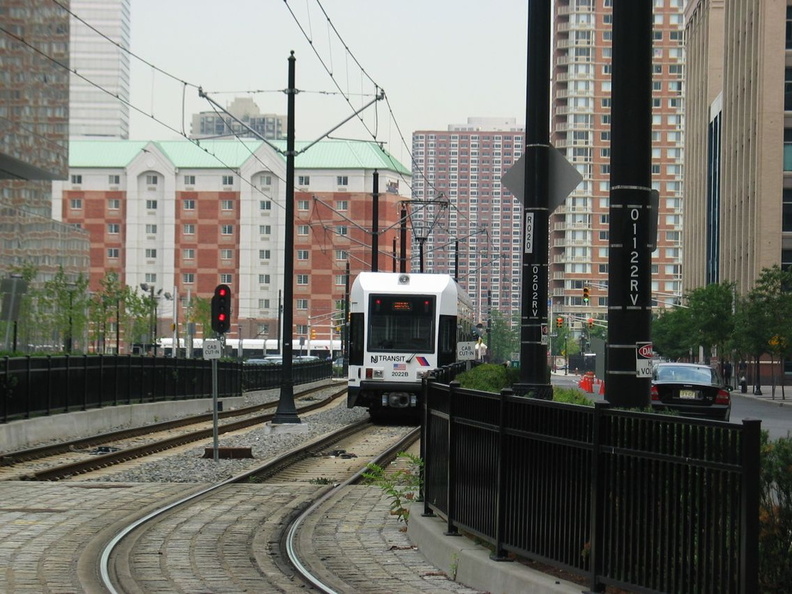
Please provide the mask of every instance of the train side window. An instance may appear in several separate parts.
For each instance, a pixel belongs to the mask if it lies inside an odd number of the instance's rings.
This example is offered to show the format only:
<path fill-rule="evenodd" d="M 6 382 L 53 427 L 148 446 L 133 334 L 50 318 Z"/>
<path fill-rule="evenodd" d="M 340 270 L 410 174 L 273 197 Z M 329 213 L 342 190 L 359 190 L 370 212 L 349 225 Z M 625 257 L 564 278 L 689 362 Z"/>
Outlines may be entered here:
<path fill-rule="evenodd" d="M 457 331 L 456 316 L 441 315 L 439 322 L 438 359 L 438 366 L 442 366 L 454 363 L 456 359 L 456 345 Z"/>
<path fill-rule="evenodd" d="M 350 315 L 349 351 L 349 365 L 364 365 L 364 313 L 353 313 Z"/>

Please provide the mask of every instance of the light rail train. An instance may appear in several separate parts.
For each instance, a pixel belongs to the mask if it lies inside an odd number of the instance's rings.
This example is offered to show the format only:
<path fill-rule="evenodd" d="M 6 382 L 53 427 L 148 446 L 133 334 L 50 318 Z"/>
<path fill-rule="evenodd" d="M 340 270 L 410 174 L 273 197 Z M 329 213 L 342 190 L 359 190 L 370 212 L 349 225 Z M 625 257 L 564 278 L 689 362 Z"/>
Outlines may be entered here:
<path fill-rule="evenodd" d="M 366 407 L 374 419 L 406 411 L 416 415 L 420 401 L 422 378 L 430 371 L 457 362 L 457 342 L 475 340 L 472 302 L 450 275 L 439 274 L 362 272 L 355 280 L 350 291 L 350 327 L 348 351 L 348 407 Z"/>

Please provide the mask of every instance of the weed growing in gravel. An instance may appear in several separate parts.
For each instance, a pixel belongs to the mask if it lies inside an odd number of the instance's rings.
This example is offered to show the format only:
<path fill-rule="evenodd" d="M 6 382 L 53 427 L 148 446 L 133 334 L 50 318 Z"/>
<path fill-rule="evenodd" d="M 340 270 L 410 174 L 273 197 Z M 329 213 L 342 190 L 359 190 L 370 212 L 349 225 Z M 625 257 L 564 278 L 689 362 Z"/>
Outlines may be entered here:
<path fill-rule="evenodd" d="M 409 522 L 409 503 L 415 500 L 422 486 L 423 460 L 418 456 L 405 452 L 400 452 L 396 457 L 408 460 L 408 467 L 392 471 L 372 463 L 367 464 L 367 471 L 362 474 L 367 483 L 378 486 L 389 495 L 391 500 L 390 513 L 398 517 L 399 521 Z"/>

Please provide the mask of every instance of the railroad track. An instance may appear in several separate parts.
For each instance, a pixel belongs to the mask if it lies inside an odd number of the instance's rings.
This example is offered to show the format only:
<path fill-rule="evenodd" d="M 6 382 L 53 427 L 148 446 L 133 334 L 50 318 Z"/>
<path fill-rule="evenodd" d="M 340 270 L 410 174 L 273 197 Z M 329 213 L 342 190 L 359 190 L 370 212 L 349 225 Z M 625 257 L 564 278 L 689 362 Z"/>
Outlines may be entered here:
<path fill-rule="evenodd" d="M 190 431 L 189 426 L 211 424 L 213 417 L 212 412 L 140 427 L 131 428 L 75 440 L 9 453 L 0 457 L 0 479 L 5 480 L 23 480 L 46 481 L 59 480 L 102 469 L 212 437 L 214 433 L 213 425 Z M 239 418 L 218 426 L 218 435 L 241 430 L 271 421 L 278 404 L 278 400 L 234 410 L 219 412 L 218 417 L 225 420 Z M 295 395 L 298 413 L 306 413 L 328 405 L 346 393 L 346 386 L 337 389 L 325 397 L 311 401 L 315 394 L 333 387 L 332 382 L 305 390 Z M 55 464 L 46 468 L 35 470 L 25 470 L 25 464 L 63 456 L 78 457 L 76 461 Z M 121 444 L 125 441 L 179 430 L 177 435 L 151 440 L 138 445 L 116 447 L 107 444 Z"/>
<path fill-rule="evenodd" d="M 326 500 L 341 492 L 343 486 L 357 482 L 369 462 L 385 465 L 419 438 L 419 429 L 412 427 L 375 426 L 369 421 L 360 421 L 300 446 L 252 469 L 151 512 L 121 529 L 102 550 L 99 571 L 103 587 L 112 592 L 208 591 L 212 583 L 225 583 L 228 591 L 305 591 L 294 583 L 293 575 L 296 570 L 306 583 L 322 592 L 333 592 L 333 578 L 312 559 L 301 558 L 302 549 L 297 542 L 303 522 Z M 199 556 L 203 562 L 197 566 L 193 556 Z"/>

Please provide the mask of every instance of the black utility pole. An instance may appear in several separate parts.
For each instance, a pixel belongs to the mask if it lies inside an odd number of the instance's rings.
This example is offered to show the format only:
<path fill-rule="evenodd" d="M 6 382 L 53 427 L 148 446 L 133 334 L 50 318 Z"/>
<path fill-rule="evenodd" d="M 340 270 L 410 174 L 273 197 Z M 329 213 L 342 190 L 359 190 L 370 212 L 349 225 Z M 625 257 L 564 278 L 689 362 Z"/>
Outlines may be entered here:
<path fill-rule="evenodd" d="M 547 330 L 548 302 L 549 214 L 549 169 L 550 61 L 551 0 L 530 0 L 528 4 L 528 30 L 526 116 L 525 177 L 523 204 L 523 253 L 522 258 L 521 311 L 520 382 L 513 386 L 515 394 L 544 399 L 553 399 L 547 366 L 547 346 L 543 339 Z"/>
<path fill-rule="evenodd" d="M 407 239 L 407 213 L 405 203 L 402 202 L 401 214 L 400 236 L 400 273 L 406 273 L 406 265 L 407 259 L 406 255 Z"/>
<path fill-rule="evenodd" d="M 379 233 L 378 225 L 379 209 L 379 175 L 377 169 L 373 173 L 373 191 L 372 196 L 373 200 L 372 211 L 372 251 L 371 272 L 378 272 Z"/>
<path fill-rule="evenodd" d="M 651 221 L 651 116 L 652 72 L 652 0 L 613 0 L 613 40 L 611 130 L 611 169 L 608 296 L 608 338 L 606 363 L 605 398 L 612 404 L 623 407 L 648 407 L 650 403 L 650 367 L 640 361 L 651 352 L 651 251 L 656 238 L 650 237 Z"/>
<path fill-rule="evenodd" d="M 293 287 L 294 265 L 294 199 L 295 149 L 295 97 L 298 92 L 295 85 L 295 64 L 296 60 L 292 51 L 288 60 L 287 117 L 286 185 L 285 226 L 284 241 L 285 245 L 284 276 L 283 348 L 281 389 L 278 407 L 271 423 L 300 423 L 294 400 L 293 387 L 293 366 L 292 362 L 293 346 Z"/>

